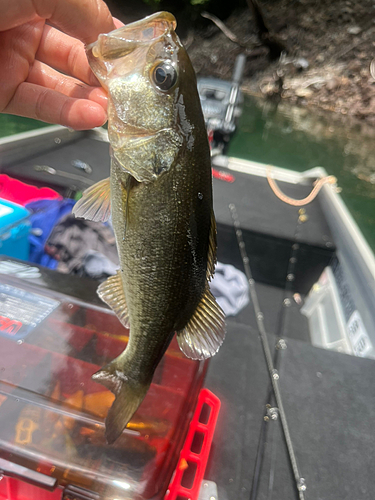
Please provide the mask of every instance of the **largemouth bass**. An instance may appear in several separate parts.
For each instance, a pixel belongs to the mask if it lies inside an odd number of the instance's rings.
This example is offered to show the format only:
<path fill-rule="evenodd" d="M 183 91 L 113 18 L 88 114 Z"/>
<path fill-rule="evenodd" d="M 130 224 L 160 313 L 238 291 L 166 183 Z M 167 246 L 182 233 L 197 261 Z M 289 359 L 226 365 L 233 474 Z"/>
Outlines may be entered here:
<path fill-rule="evenodd" d="M 88 60 L 93 71 L 108 93 L 108 130 L 111 149 L 111 176 L 88 189 L 74 208 L 75 215 L 97 221 L 112 218 L 120 261 L 119 272 L 99 286 L 98 294 L 114 311 L 125 326 L 130 327 L 129 342 L 123 353 L 92 377 L 114 392 L 116 398 L 106 417 L 106 438 L 110 444 L 117 439 L 145 397 L 155 370 L 176 331 L 181 351 L 193 359 L 205 359 L 215 354 L 223 341 L 225 333 L 224 315 L 208 288 L 208 282 L 213 274 L 216 260 L 216 225 L 213 212 L 211 168 L 209 146 L 196 85 L 196 77 L 188 56 L 175 32 L 176 20 L 170 13 L 161 12 L 103 35 L 87 48 Z"/>

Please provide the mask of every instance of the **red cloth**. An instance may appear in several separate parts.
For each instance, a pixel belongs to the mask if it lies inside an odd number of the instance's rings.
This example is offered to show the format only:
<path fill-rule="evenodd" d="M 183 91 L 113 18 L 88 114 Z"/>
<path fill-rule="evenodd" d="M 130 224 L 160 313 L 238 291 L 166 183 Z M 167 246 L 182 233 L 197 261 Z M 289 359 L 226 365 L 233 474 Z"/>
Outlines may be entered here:
<path fill-rule="evenodd" d="M 55 191 L 47 187 L 38 188 L 34 186 L 27 184 L 12 178 L 4 174 L 0 174 L 0 197 L 7 200 L 24 206 L 28 203 L 40 199 L 62 199 L 62 197 Z"/>

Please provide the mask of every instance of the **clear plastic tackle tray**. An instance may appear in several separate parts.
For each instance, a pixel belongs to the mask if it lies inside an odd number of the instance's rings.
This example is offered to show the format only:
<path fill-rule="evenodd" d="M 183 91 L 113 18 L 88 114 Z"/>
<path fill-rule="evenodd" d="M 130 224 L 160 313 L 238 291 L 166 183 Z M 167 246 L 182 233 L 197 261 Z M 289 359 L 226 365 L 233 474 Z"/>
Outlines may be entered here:
<path fill-rule="evenodd" d="M 189 360 L 183 355 L 174 339 L 158 367 L 148 394 L 128 426 L 114 445 L 107 446 L 104 435 L 104 419 L 114 399 L 113 393 L 91 380 L 92 374 L 122 352 L 126 346 L 129 333 L 108 309 L 95 306 L 9 276 L 0 275 L 0 459 L 17 467 L 18 477 L 38 485 L 38 478 L 44 478 L 40 486 L 68 491 L 74 488 L 76 498 L 125 499 L 163 498 L 176 464 L 205 374 L 206 363 Z"/>

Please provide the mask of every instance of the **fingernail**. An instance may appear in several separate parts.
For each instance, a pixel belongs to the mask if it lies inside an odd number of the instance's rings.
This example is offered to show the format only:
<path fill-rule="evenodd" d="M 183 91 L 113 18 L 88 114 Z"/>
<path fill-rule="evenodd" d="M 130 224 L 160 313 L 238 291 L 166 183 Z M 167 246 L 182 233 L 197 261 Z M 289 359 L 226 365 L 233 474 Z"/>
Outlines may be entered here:
<path fill-rule="evenodd" d="M 87 117 L 93 121 L 91 122 L 96 124 L 93 126 L 101 126 L 105 124 L 107 120 L 107 115 L 103 108 L 99 108 L 99 110 L 96 105 L 91 105 L 88 114 L 87 112 Z"/>
<path fill-rule="evenodd" d="M 108 98 L 106 93 L 105 93 L 103 89 L 99 88 L 95 88 L 90 94 L 90 100 L 94 101 L 101 105 L 104 109 L 107 109 L 108 102 Z"/>
<path fill-rule="evenodd" d="M 115 17 L 113 17 L 115 27 L 116 27 L 117 30 L 119 28 L 125 25 L 124 24 L 122 21 Z"/>

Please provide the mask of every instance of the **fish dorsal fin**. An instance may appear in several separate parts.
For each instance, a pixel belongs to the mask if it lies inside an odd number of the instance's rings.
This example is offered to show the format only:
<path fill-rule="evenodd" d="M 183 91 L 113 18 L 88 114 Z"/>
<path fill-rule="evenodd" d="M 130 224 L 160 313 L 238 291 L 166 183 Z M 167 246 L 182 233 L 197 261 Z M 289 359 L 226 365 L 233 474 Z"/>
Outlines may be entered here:
<path fill-rule="evenodd" d="M 125 297 L 120 271 L 118 270 L 116 275 L 110 277 L 105 281 L 99 285 L 97 292 L 100 298 L 107 304 L 108 304 L 115 313 L 120 321 L 126 328 L 130 328 L 128 310 Z"/>
<path fill-rule="evenodd" d="M 205 292 L 196 310 L 185 328 L 177 333 L 177 338 L 179 346 L 183 353 L 189 358 L 201 360 L 206 359 L 212 356 L 216 353 L 223 342 L 225 335 L 225 328 L 224 313 L 214 298 L 207 285 Z"/>
<path fill-rule="evenodd" d="M 111 207 L 110 196 L 110 178 L 105 179 L 100 181 L 84 191 L 82 197 L 75 205 L 72 211 L 74 216 L 98 222 L 99 221 L 105 222 L 109 220 Z"/>
<path fill-rule="evenodd" d="M 210 281 L 214 274 L 215 268 L 217 261 L 216 255 L 217 245 L 217 233 L 215 216 L 213 210 L 211 212 L 211 222 L 209 240 L 209 246 L 207 260 L 207 269 L 206 278 Z"/>

